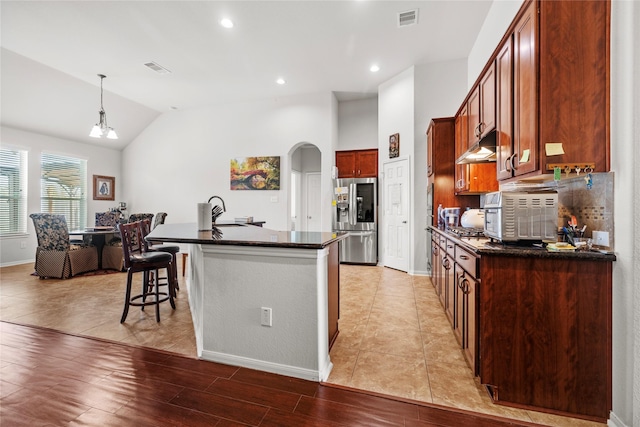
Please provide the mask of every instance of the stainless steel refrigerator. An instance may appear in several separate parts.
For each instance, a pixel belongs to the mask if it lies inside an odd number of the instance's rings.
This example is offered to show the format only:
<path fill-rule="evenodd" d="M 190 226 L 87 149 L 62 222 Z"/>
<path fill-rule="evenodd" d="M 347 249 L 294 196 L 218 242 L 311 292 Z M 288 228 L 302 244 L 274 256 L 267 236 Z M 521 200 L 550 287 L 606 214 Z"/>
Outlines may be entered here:
<path fill-rule="evenodd" d="M 334 180 L 333 219 L 333 231 L 347 231 L 347 237 L 340 242 L 340 262 L 344 263 L 363 264 L 373 265 L 377 264 L 377 178 L 345 178 Z"/>

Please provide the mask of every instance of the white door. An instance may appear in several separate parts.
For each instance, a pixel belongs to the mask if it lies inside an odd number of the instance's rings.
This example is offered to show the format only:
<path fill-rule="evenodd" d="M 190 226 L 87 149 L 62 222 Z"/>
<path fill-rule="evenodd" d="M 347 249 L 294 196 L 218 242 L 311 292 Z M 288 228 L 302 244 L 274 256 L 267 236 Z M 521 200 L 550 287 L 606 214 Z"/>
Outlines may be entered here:
<path fill-rule="evenodd" d="M 321 193 L 321 173 L 306 173 L 306 189 L 305 193 L 306 203 L 306 231 L 321 231 L 321 217 L 320 213 L 321 211 L 320 207 Z"/>
<path fill-rule="evenodd" d="M 409 195 L 409 162 L 407 158 L 383 163 L 383 188 L 385 248 L 384 261 L 385 266 L 407 272 L 409 267 Z"/>
<path fill-rule="evenodd" d="M 295 231 L 301 228 L 300 220 L 301 216 L 302 197 L 301 178 L 301 172 L 293 170 L 291 174 L 291 231 Z"/>

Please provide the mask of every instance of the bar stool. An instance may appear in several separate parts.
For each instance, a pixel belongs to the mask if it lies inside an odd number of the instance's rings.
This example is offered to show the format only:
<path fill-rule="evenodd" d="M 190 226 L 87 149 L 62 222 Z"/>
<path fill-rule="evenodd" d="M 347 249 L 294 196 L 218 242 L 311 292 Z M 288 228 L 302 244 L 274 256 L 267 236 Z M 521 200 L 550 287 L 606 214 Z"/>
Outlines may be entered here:
<path fill-rule="evenodd" d="M 171 307 L 175 310 L 175 303 L 173 298 L 175 291 L 171 272 L 173 268 L 171 253 L 145 251 L 145 244 L 140 221 L 126 224 L 119 224 L 118 228 L 121 236 L 125 268 L 127 269 L 127 283 L 124 308 L 120 323 L 125 322 L 130 306 L 140 306 L 143 311 L 146 305 L 155 305 L 157 323 L 160 321 L 159 307 L 162 302 L 169 300 Z M 156 272 L 156 277 L 154 289 L 149 290 L 149 273 L 158 271 L 160 269 L 166 269 L 168 273 L 167 292 L 160 292 Z M 133 273 L 142 272 L 143 276 L 142 293 L 131 297 Z"/>
<path fill-rule="evenodd" d="M 173 287 L 174 297 L 179 289 L 177 269 L 177 263 L 176 254 L 180 251 L 180 247 L 177 245 L 161 244 L 155 244 L 146 240 L 146 236 L 150 233 L 150 226 L 151 222 L 149 219 L 145 219 L 140 222 L 146 251 L 151 252 L 158 252 L 169 253 L 172 257 L 172 269 L 168 273 L 173 279 L 174 285 Z M 162 280 L 161 286 L 168 283 L 168 277 L 157 277 L 158 281 Z"/>

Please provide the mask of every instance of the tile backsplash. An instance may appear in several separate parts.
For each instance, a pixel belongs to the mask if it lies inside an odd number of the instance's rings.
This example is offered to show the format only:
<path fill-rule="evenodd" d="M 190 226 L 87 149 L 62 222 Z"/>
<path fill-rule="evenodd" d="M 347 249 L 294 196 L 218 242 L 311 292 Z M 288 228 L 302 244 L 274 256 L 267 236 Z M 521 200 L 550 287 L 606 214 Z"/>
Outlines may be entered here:
<path fill-rule="evenodd" d="M 609 249 L 613 250 L 615 245 L 614 238 L 614 172 L 607 173 L 592 173 L 592 188 L 587 188 L 584 175 L 560 181 L 558 185 L 558 198 L 559 202 L 558 211 L 559 216 L 558 220 L 559 226 L 566 226 L 572 215 L 577 218 L 578 227 L 587 226 L 584 237 L 591 238 L 594 230 L 599 231 L 605 231 L 609 233 Z"/>

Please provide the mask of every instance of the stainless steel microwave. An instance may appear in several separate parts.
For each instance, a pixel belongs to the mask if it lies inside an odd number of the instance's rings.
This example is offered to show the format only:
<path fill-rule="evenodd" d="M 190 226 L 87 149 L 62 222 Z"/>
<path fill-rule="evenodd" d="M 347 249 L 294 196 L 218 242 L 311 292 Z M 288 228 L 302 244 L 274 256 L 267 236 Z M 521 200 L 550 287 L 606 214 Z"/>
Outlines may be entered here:
<path fill-rule="evenodd" d="M 532 192 L 510 191 L 489 192 L 485 197 L 484 209 L 485 213 L 484 233 L 487 237 L 506 242 L 511 242 L 527 240 L 556 241 L 558 229 L 558 194 L 554 191 L 536 191 Z"/>

